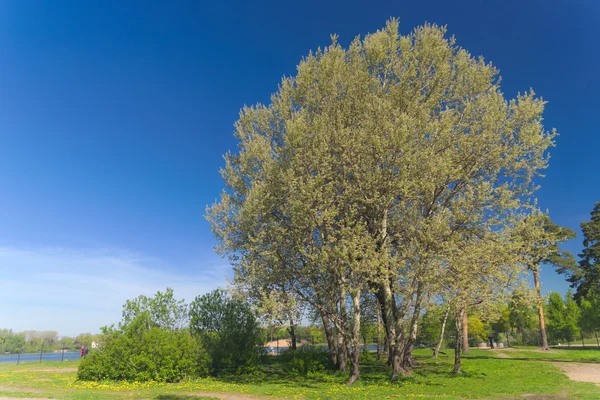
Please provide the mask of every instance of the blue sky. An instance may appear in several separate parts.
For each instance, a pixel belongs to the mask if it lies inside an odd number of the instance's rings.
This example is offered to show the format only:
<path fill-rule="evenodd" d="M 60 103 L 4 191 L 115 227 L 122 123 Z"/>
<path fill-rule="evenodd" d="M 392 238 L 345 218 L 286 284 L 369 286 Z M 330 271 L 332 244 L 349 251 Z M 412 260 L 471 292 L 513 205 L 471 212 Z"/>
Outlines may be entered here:
<path fill-rule="evenodd" d="M 298 62 L 309 50 L 328 45 L 331 32 L 339 34 L 341 44 L 382 27 L 389 17 L 399 17 L 402 34 L 427 21 L 445 25 L 460 45 L 475 55 L 481 55 L 499 67 L 504 95 L 511 97 L 530 88 L 549 101 L 544 121 L 547 128 L 556 127 L 560 133 L 545 179 L 540 181 L 539 202 L 556 222 L 578 230 L 600 197 L 598 114 L 600 109 L 599 44 L 600 3 L 594 0 L 554 1 L 438 1 L 242 2 L 74 1 L 0 1 L 0 326 L 16 329 L 54 329 L 65 335 L 98 330 L 99 326 L 118 321 L 123 300 L 171 286 L 179 296 L 187 299 L 224 284 L 231 275 L 228 264 L 213 253 L 214 240 L 203 216 L 205 207 L 217 198 L 223 184 L 217 170 L 223 165 L 222 154 L 235 149 L 233 126 L 242 105 L 267 101 L 283 75 L 292 75 Z M 565 292 L 568 286 L 548 268 L 541 272 L 545 290 Z M 565 246 L 574 253 L 581 251 L 581 236 Z"/>

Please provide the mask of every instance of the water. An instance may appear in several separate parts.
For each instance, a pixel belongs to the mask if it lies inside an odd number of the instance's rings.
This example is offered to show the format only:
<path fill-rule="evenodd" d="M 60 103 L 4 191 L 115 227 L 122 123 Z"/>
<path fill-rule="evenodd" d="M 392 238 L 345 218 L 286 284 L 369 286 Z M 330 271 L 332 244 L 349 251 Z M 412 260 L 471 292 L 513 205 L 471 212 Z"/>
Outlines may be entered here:
<path fill-rule="evenodd" d="M 40 353 L 25 353 L 20 355 L 19 363 L 34 362 L 40 362 Z M 56 361 L 60 362 L 63 356 L 61 352 L 53 352 L 51 353 L 42 353 L 42 361 Z M 12 363 L 16 364 L 19 357 L 18 354 L 2 354 L 0 357 L 0 363 Z M 80 360 L 80 352 L 64 352 L 64 361 Z"/>

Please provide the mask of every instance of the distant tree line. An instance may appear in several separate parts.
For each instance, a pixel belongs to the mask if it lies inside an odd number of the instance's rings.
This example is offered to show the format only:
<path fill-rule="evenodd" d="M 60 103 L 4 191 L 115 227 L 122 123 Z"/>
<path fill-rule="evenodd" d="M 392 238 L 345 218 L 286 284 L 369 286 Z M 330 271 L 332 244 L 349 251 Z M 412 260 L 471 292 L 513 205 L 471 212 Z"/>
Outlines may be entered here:
<path fill-rule="evenodd" d="M 89 333 L 83 333 L 74 337 L 64 336 L 59 336 L 58 331 L 44 331 L 30 330 L 19 332 L 15 332 L 10 329 L 0 329 L 0 354 L 10 354 L 40 352 L 40 351 L 49 352 L 59 351 L 63 350 L 68 351 L 77 351 L 81 346 L 90 348 L 93 341 L 101 342 L 101 335 L 93 335 Z"/>

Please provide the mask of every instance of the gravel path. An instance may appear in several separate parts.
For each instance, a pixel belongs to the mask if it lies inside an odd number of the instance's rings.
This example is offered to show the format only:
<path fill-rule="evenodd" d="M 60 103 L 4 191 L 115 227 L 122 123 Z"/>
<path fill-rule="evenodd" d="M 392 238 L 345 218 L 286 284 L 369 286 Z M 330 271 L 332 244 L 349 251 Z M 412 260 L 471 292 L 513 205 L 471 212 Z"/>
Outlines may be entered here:
<path fill-rule="evenodd" d="M 554 365 L 558 367 L 572 380 L 578 381 L 595 383 L 596 385 L 600 386 L 600 364 L 596 363 L 583 363 L 561 362 L 555 362 Z"/>

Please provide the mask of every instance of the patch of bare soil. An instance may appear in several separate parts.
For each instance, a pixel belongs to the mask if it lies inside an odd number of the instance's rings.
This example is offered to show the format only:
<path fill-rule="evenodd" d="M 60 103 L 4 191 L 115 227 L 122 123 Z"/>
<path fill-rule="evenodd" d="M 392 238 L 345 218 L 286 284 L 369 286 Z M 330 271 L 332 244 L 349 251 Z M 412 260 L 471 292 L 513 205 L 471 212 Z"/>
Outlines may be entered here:
<path fill-rule="evenodd" d="M 53 400 L 55 399 L 41 398 L 28 398 L 18 397 L 20 398 L 2 397 L 0 395 L 0 400 Z"/>
<path fill-rule="evenodd" d="M 500 352 L 499 351 L 496 355 L 496 357 L 501 358 L 510 358 L 512 357 L 508 354 Z"/>
<path fill-rule="evenodd" d="M 554 365 L 559 367 L 567 376 L 571 380 L 594 383 L 600 387 L 600 364 L 594 363 L 583 363 L 561 362 L 554 363 Z"/>
<path fill-rule="evenodd" d="M 551 349 L 547 350 L 544 350 L 540 348 L 536 348 L 538 349 L 534 349 L 528 350 L 528 351 L 540 353 L 553 354 L 561 353 L 562 354 L 560 351 L 555 350 Z"/>
<path fill-rule="evenodd" d="M 53 368 L 33 369 L 25 369 L 13 371 L 16 372 L 65 372 L 63 373 L 70 372 L 76 372 L 78 369 L 75 367 L 70 367 L 66 368 Z"/>
<path fill-rule="evenodd" d="M 222 393 L 200 392 L 189 392 L 184 395 L 203 397 L 209 397 L 216 398 L 224 400 L 257 400 L 262 398 L 260 397 L 253 397 L 245 395 L 230 393 Z"/>
<path fill-rule="evenodd" d="M 11 386 L 1 386 L 0 384 L 0 391 L 7 392 L 31 393 L 40 393 L 41 391 L 40 389 L 32 388 L 15 387 Z"/>

